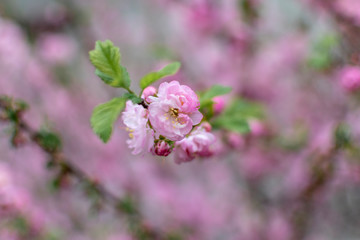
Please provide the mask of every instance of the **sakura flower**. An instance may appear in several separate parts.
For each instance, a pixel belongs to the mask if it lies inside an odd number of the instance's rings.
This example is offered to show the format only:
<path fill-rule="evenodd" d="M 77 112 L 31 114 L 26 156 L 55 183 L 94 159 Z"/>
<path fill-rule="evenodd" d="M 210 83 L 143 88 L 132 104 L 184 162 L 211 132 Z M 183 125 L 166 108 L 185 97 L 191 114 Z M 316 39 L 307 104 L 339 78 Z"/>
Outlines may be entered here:
<path fill-rule="evenodd" d="M 126 102 L 126 106 L 125 110 L 122 115 L 122 119 L 124 123 L 127 127 L 127 129 L 130 133 L 129 134 L 130 139 L 127 140 L 128 147 L 133 149 L 132 154 L 136 155 L 141 153 L 144 151 L 150 151 L 153 145 L 154 141 L 154 132 L 148 125 L 148 112 L 143 106 L 135 104 L 130 100 Z"/>
<path fill-rule="evenodd" d="M 199 111 L 200 102 L 197 96 L 193 90 L 187 86 L 181 85 L 177 81 L 168 82 L 162 83 L 159 87 L 157 97 L 149 97 L 152 101 L 149 107 L 149 120 L 157 135 L 162 135 L 171 140 L 178 141 L 182 139 L 192 130 L 193 126 L 199 124 L 201 121 L 203 116 Z"/>
<path fill-rule="evenodd" d="M 209 132 L 201 125 L 193 131 L 191 132 L 189 136 L 180 141 L 176 142 L 176 155 L 175 162 L 179 164 L 185 162 L 192 161 L 196 157 L 208 157 L 213 155 L 212 146 L 216 140 L 215 136 Z"/>

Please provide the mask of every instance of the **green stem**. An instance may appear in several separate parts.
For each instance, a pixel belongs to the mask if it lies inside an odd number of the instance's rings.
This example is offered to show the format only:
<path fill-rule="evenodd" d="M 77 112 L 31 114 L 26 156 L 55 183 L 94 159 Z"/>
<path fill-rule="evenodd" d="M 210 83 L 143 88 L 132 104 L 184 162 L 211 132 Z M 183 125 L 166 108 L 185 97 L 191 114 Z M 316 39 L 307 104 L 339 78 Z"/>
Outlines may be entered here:
<path fill-rule="evenodd" d="M 124 88 L 131 94 L 137 95 L 135 93 L 135 91 L 134 93 L 131 89 L 130 91 L 130 88 Z"/>

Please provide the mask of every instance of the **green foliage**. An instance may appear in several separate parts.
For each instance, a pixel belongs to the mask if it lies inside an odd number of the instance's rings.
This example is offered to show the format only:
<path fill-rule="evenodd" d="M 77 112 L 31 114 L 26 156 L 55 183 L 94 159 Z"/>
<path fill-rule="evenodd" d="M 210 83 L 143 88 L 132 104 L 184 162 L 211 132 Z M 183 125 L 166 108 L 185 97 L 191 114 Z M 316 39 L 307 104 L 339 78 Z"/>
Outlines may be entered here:
<path fill-rule="evenodd" d="M 229 131 L 237 132 L 243 134 L 250 132 L 249 123 L 248 125 L 248 120 L 254 118 L 263 118 L 264 116 L 263 109 L 259 104 L 241 99 L 235 99 L 230 106 L 225 109 L 223 113 L 212 121 L 211 123 L 214 129 L 225 129 Z"/>
<path fill-rule="evenodd" d="M 55 133 L 44 130 L 42 130 L 38 132 L 35 137 L 39 145 L 41 145 L 42 148 L 49 152 L 54 152 L 61 149 L 62 147 L 62 143 L 60 137 Z"/>
<path fill-rule="evenodd" d="M 95 107 L 92 115 L 90 120 L 93 131 L 99 136 L 102 141 L 106 143 L 110 138 L 112 133 L 113 128 L 113 124 L 114 124 L 123 108 L 124 108 L 126 99 L 122 97 L 120 98 L 115 98 L 110 101 L 103 104 L 101 104 Z"/>
<path fill-rule="evenodd" d="M 335 146 L 338 148 L 346 148 L 351 146 L 352 138 L 350 129 L 348 125 L 344 124 L 339 124 L 336 129 L 334 134 Z"/>
<path fill-rule="evenodd" d="M 138 213 L 137 210 L 135 203 L 132 197 L 130 196 L 126 196 L 119 202 L 118 202 L 117 206 L 119 210 L 128 215 L 136 215 Z"/>
<path fill-rule="evenodd" d="M 60 230 L 62 229 L 53 228 L 53 227 L 49 229 L 47 229 L 47 232 L 45 232 L 41 239 L 42 240 L 58 240 L 65 239 L 64 233 Z"/>
<path fill-rule="evenodd" d="M 143 100 L 134 94 L 132 93 L 126 93 L 122 96 L 125 98 L 130 100 L 135 104 L 141 103 L 142 101 Z"/>
<path fill-rule="evenodd" d="M 337 46 L 339 42 L 339 40 L 337 36 L 333 34 L 324 34 L 315 42 L 311 50 L 307 60 L 308 64 L 312 67 L 320 70 L 329 68 L 333 62 L 334 54 L 334 50 Z"/>
<path fill-rule="evenodd" d="M 111 86 L 119 88 L 119 87 L 127 89 L 130 87 L 130 79 L 127 71 L 124 67 L 120 65 L 121 56 L 120 53 L 119 48 L 114 46 L 110 40 L 102 41 L 96 41 L 95 49 L 89 52 L 90 62 L 96 67 L 95 74 L 101 78 L 105 83 Z"/>
<path fill-rule="evenodd" d="M 156 72 L 152 72 L 146 75 L 141 79 L 140 84 L 141 89 L 144 89 L 158 80 L 164 77 L 176 74 L 179 69 L 181 65 L 179 62 L 174 62 L 170 64 L 169 64 L 160 70 Z"/>
<path fill-rule="evenodd" d="M 211 87 L 211 88 L 204 92 L 200 94 L 200 108 L 211 106 L 213 103 L 212 98 L 216 97 L 217 96 L 224 95 L 230 92 L 231 92 L 232 88 L 230 87 L 223 86 L 219 85 L 215 85 Z"/>
<path fill-rule="evenodd" d="M 17 232 L 22 236 L 26 236 L 28 235 L 30 231 L 30 227 L 28 221 L 24 218 L 20 216 L 16 216 L 18 217 L 13 218 L 10 223 Z"/>

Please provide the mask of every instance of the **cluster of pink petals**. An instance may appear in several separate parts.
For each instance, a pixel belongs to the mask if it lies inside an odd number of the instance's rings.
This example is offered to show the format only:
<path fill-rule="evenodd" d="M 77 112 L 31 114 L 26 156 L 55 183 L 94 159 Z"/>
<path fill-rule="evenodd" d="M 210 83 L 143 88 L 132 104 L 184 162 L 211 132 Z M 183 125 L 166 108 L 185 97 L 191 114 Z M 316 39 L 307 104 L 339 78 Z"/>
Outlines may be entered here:
<path fill-rule="evenodd" d="M 198 97 L 192 89 L 185 85 L 181 85 L 176 81 L 162 83 L 159 87 L 158 90 L 152 86 L 145 88 L 142 94 L 143 104 L 134 104 L 131 100 L 127 101 L 125 110 L 122 115 L 122 119 L 128 130 L 130 138 L 127 142 L 128 146 L 133 149 L 132 153 L 137 154 L 145 152 L 150 152 L 159 156 L 167 156 L 174 150 L 177 163 L 192 161 L 196 157 L 207 157 L 213 155 L 211 148 L 216 139 L 214 135 L 210 133 L 211 127 L 209 123 L 203 123 L 198 127 L 203 117 L 199 110 L 200 104 Z"/>
<path fill-rule="evenodd" d="M 154 131 L 149 127 L 148 120 L 148 110 L 142 106 L 134 103 L 129 99 L 126 103 L 126 108 L 122 115 L 122 119 L 128 130 L 130 139 L 127 140 L 128 147 L 133 149 L 132 153 L 136 155 L 141 153 L 145 151 L 150 151 L 153 145 L 154 141 Z"/>
<path fill-rule="evenodd" d="M 192 161 L 196 157 L 207 157 L 212 156 L 214 152 L 211 148 L 214 144 L 216 140 L 215 136 L 207 130 L 201 125 L 191 132 L 189 136 L 180 141 L 176 142 L 176 157 L 175 161 L 180 164 L 180 163 Z"/>
<path fill-rule="evenodd" d="M 199 110 L 200 103 L 197 95 L 192 89 L 184 85 L 180 85 L 178 81 L 173 81 L 169 83 L 162 83 L 159 87 L 158 92 L 156 97 L 149 97 L 152 101 L 149 107 L 149 120 L 157 135 L 161 135 L 173 141 L 178 141 L 182 139 L 192 130 L 193 126 L 199 124 L 203 117 Z"/>
<path fill-rule="evenodd" d="M 22 197 L 20 193 L 16 187 L 13 182 L 9 171 L 4 165 L 0 165 L 0 220 L 4 215 L 8 215 L 10 213 L 21 209 L 24 204 L 22 202 Z"/>
<path fill-rule="evenodd" d="M 345 66 L 340 72 L 340 83 L 342 87 L 346 90 L 351 92 L 352 91 L 358 90 L 360 87 L 360 68 L 355 66 Z"/>

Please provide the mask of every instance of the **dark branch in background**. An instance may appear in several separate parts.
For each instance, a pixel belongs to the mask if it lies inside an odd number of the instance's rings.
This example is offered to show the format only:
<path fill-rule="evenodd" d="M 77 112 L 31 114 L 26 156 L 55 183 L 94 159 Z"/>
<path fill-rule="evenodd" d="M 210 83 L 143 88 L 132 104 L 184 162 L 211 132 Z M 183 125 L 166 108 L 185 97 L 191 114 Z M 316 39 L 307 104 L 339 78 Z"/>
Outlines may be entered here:
<path fill-rule="evenodd" d="M 59 171 L 53 183 L 56 188 L 60 188 L 65 181 L 70 177 L 74 178 L 85 187 L 84 191 L 98 204 L 104 202 L 113 207 L 127 222 L 129 226 L 129 230 L 136 239 L 179 239 L 179 236 L 173 233 L 165 234 L 155 230 L 143 223 L 142 218 L 136 207 L 134 200 L 130 195 L 120 198 L 109 191 L 102 185 L 99 182 L 95 181 L 79 168 L 74 165 L 66 158 L 61 149 L 61 141 L 57 134 L 44 130 L 35 130 L 22 119 L 24 113 L 28 108 L 27 104 L 20 100 L 15 100 L 6 96 L 0 96 L 0 122 L 5 122 L 13 125 L 13 131 L 11 139 L 11 144 L 15 147 L 19 147 L 28 142 L 32 142 L 42 149 L 49 157 L 48 168 Z"/>
<path fill-rule="evenodd" d="M 334 19 L 338 26 L 338 29 L 341 33 L 345 42 L 349 47 L 341 49 L 346 53 L 345 59 L 350 59 L 350 63 L 356 64 L 360 64 L 360 58 L 358 55 L 358 51 L 360 47 L 359 41 L 357 41 L 360 37 L 360 26 L 355 23 L 355 19 L 349 16 L 343 14 L 336 5 L 336 1 L 330 0 L 316 0 L 316 4 L 317 3 L 328 12 L 330 17 Z"/>
<path fill-rule="evenodd" d="M 295 205 L 290 217 L 292 221 L 294 233 L 293 234 L 293 240 L 300 240 L 305 238 L 311 224 L 311 219 L 315 210 L 316 197 L 320 195 L 322 191 L 326 188 L 332 179 L 335 170 L 337 157 L 340 151 L 358 151 L 358 146 L 353 145 L 353 142 L 350 131 L 347 125 L 340 123 L 336 128 L 333 135 L 333 147 L 325 154 L 315 153 L 309 157 L 313 158 L 311 168 L 312 174 L 309 182 L 296 198 L 294 203 Z"/>

